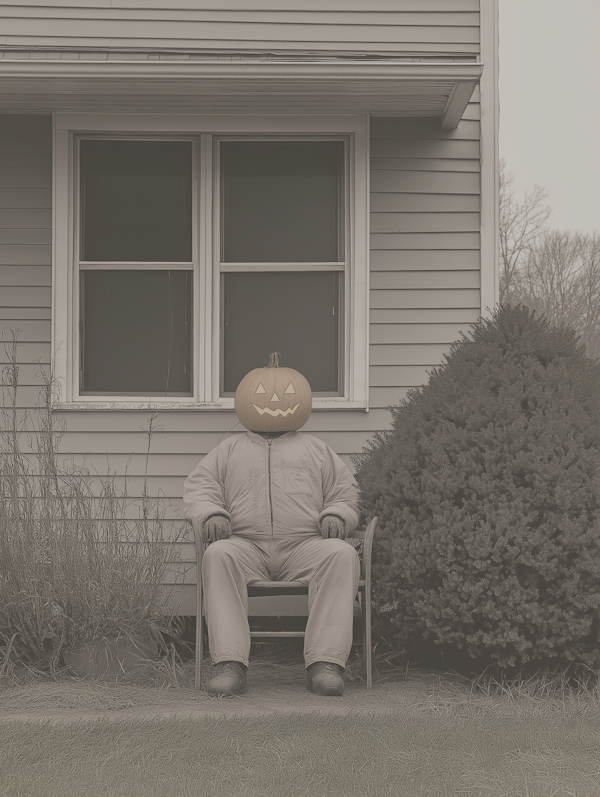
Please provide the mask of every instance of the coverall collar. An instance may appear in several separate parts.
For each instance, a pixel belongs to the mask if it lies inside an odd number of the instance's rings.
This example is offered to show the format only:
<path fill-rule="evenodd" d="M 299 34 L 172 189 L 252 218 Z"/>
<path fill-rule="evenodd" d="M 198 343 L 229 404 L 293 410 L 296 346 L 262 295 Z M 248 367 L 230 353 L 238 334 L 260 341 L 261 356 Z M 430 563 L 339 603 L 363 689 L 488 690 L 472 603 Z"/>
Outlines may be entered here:
<path fill-rule="evenodd" d="M 248 430 L 246 434 L 250 439 L 256 442 L 263 443 L 267 443 L 269 439 L 264 437 L 259 433 L 253 432 Z M 279 440 L 284 438 L 288 438 L 289 436 L 297 433 L 295 430 L 284 432 L 284 433 L 278 437 L 271 438 L 271 444 L 275 443 Z"/>

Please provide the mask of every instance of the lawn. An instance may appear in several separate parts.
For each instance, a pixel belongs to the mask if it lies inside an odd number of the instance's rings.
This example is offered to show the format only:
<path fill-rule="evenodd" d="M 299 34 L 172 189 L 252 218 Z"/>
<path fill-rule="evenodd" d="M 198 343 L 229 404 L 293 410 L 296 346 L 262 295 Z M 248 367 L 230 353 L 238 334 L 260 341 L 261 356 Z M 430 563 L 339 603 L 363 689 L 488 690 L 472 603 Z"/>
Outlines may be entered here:
<path fill-rule="evenodd" d="M 308 694 L 293 673 L 289 678 L 252 684 L 247 696 L 231 700 L 212 700 L 187 688 L 165 690 L 182 706 L 196 709 L 195 716 L 150 716 L 147 707 L 160 703 L 157 690 L 143 688 L 104 684 L 48 686 L 47 696 L 59 707 L 85 706 L 105 709 L 99 718 L 92 712 L 84 719 L 72 713 L 68 721 L 39 718 L 48 713 L 48 701 L 40 702 L 45 689 L 32 690 L 28 709 L 18 691 L 3 690 L 2 711 L 7 718 L 19 703 L 30 719 L 6 719 L 0 725 L 0 795 L 8 797 L 171 797 L 275 797 L 427 796 L 512 797 L 598 797 L 600 793 L 600 704 L 596 694 L 543 698 L 521 695 L 506 697 L 474 692 L 468 684 L 428 676 L 377 684 L 369 697 L 361 683 L 351 684 L 345 698 L 322 699 Z M 32 715 L 36 698 L 39 708 L 37 718 Z M 279 710 L 273 710 L 273 700 L 279 700 Z"/>

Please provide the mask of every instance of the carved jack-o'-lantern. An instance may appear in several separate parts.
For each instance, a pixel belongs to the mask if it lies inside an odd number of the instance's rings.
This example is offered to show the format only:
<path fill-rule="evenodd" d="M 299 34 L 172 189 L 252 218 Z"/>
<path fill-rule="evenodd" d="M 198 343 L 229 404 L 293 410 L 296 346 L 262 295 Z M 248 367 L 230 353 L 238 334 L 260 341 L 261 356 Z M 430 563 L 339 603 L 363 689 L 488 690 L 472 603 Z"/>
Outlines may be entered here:
<path fill-rule="evenodd" d="M 235 396 L 235 409 L 240 422 L 248 429 L 255 432 L 283 432 L 296 430 L 302 427 L 309 417 L 312 407 L 312 395 L 310 385 L 304 376 L 294 369 L 279 366 L 280 354 L 276 352 L 271 354 L 268 367 L 253 369 L 239 383 Z"/>

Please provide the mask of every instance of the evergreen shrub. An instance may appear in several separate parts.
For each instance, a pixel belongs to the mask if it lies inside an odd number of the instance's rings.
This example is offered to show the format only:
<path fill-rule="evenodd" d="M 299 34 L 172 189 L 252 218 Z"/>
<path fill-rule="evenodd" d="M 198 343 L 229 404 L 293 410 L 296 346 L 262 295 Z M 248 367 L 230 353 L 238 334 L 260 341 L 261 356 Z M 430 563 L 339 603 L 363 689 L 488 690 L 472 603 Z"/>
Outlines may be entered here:
<path fill-rule="evenodd" d="M 502 305 L 454 344 L 426 386 L 411 391 L 392 411 L 392 429 L 377 433 L 367 448 L 355 458 L 365 514 L 381 518 L 374 553 L 375 608 L 379 626 L 394 644 L 424 638 L 507 668 L 542 662 L 556 666 L 572 662 L 596 668 L 600 663 L 600 363 L 587 357 L 573 329 L 554 327 L 526 307 Z"/>

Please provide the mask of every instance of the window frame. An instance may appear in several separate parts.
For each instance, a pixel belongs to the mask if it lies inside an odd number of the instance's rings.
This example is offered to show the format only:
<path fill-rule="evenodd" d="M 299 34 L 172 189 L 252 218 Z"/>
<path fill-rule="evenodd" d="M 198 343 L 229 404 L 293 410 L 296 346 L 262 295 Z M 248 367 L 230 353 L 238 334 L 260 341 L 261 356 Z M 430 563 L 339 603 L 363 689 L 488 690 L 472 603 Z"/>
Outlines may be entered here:
<path fill-rule="evenodd" d="M 88 134 L 75 134 L 73 138 L 74 153 L 73 168 L 74 178 L 73 281 L 73 302 L 72 313 L 76 315 L 78 331 L 73 340 L 73 357 L 77 364 L 76 385 L 78 401 L 120 401 L 133 402 L 148 401 L 151 397 L 142 391 L 128 394 L 105 391 L 94 393 L 83 390 L 83 360 L 81 328 L 82 318 L 81 303 L 82 299 L 81 280 L 82 271 L 134 270 L 138 271 L 191 271 L 193 288 L 192 305 L 192 334 L 190 342 L 192 375 L 191 380 L 191 395 L 178 396 L 174 394 L 155 398 L 154 401 L 163 400 L 178 402 L 188 402 L 197 394 L 196 383 L 198 336 L 196 332 L 198 312 L 198 295 L 197 276 L 199 268 L 198 249 L 198 226 L 192 222 L 199 215 L 198 194 L 199 171 L 201 167 L 197 137 L 193 136 L 122 134 Z M 82 256 L 82 229 L 81 210 L 82 204 L 80 160 L 80 145 L 82 140 L 171 141 L 188 141 L 192 144 L 191 181 L 191 214 L 192 220 L 191 261 L 85 261 Z"/>
<path fill-rule="evenodd" d="M 53 144 L 53 233 L 52 352 L 54 373 L 62 391 L 54 406 L 58 409 L 182 409 L 234 409 L 234 397 L 220 395 L 220 238 L 218 194 L 219 170 L 215 152 L 222 139 L 343 139 L 347 142 L 344 184 L 346 199 L 343 342 L 344 354 L 344 393 L 340 396 L 314 396 L 313 409 L 368 409 L 369 183 L 369 116 L 235 116 L 71 113 L 55 112 Z M 193 303 L 193 397 L 166 396 L 79 395 L 79 238 L 78 141 L 82 138 L 116 138 L 195 140 L 192 185 L 194 299 Z M 153 267 L 165 269 L 164 262 Z"/>
<path fill-rule="evenodd" d="M 213 380 L 219 390 L 219 396 L 225 399 L 231 398 L 220 390 L 223 378 L 224 347 L 220 345 L 224 305 L 221 287 L 223 274 L 235 272 L 251 273 L 260 272 L 282 272 L 335 271 L 343 274 L 343 292 L 339 301 L 341 316 L 338 343 L 338 380 L 341 390 L 337 395 L 313 394 L 313 401 L 323 398 L 343 399 L 348 393 L 347 375 L 349 370 L 348 335 L 346 309 L 350 296 L 348 275 L 352 248 L 350 238 L 350 192 L 349 187 L 351 139 L 349 135 L 312 135 L 308 136 L 263 134 L 259 135 L 228 134 L 213 136 L 213 242 L 213 271 L 215 284 L 219 286 L 214 296 L 213 315 L 214 322 L 212 336 L 217 348 L 213 353 Z M 220 144 L 224 141 L 308 141 L 341 141 L 344 145 L 342 194 L 343 204 L 342 234 L 344 257 L 341 261 L 325 263 L 296 261 L 284 262 L 227 262 L 222 259 L 223 232 L 222 227 L 221 167 Z"/>

